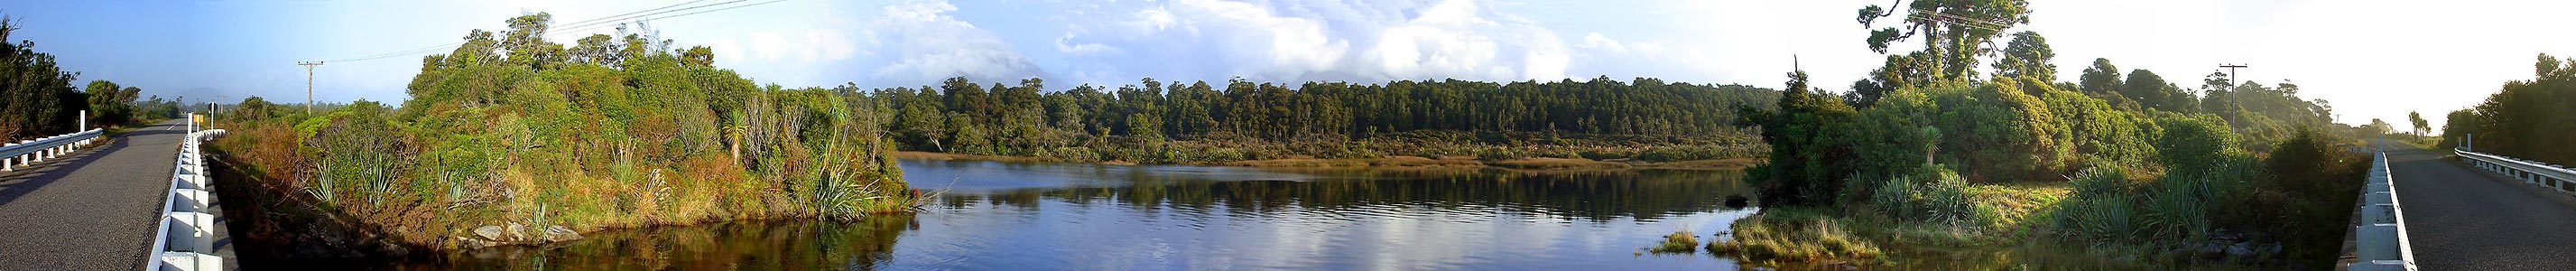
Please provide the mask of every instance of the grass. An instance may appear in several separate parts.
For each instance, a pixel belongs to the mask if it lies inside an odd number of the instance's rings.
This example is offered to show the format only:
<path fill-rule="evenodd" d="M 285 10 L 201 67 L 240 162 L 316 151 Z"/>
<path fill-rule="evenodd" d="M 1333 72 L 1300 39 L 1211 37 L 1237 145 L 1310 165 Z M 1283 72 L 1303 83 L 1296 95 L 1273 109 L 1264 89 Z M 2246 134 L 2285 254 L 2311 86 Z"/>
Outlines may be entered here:
<path fill-rule="evenodd" d="M 2440 149 L 2435 146 L 2439 143 L 2439 138 L 2433 137 L 2422 137 L 2409 140 L 2390 140 L 2393 141 L 2400 142 L 2420 148 L 2425 149 Z"/>
<path fill-rule="evenodd" d="M 1826 210 L 1791 207 L 1766 209 L 1761 213 L 1737 221 L 1733 224 L 1734 238 L 1709 243 L 1707 248 L 1716 253 L 1737 255 L 1748 261 L 1770 264 L 1840 260 L 1858 261 L 1875 259 L 1882 253 L 1876 243 L 1857 236 L 1845 225 L 1851 225 L 1851 220 L 1824 215 Z"/>
<path fill-rule="evenodd" d="M 1666 236 L 1664 240 L 1656 245 L 1646 249 L 1650 252 L 1656 253 L 1679 254 L 1683 254 L 1696 253 L 1699 243 L 1693 232 L 1686 230 L 1682 230 Z"/>
<path fill-rule="evenodd" d="M 2048 207 L 2055 206 L 2066 199 L 2072 188 L 2064 184 L 2038 183 L 1989 184 L 1970 185 L 1967 190 L 1974 202 L 1992 207 L 1995 211 L 1989 220 L 1999 222 L 1988 227 L 2005 227 L 2014 226 L 2046 211 Z"/>

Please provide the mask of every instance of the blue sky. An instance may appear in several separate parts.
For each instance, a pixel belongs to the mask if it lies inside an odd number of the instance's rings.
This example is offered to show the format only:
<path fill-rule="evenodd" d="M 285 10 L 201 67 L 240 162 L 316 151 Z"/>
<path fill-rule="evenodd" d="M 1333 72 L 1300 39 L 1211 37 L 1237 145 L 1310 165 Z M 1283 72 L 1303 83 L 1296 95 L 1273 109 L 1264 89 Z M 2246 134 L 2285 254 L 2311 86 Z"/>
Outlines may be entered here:
<path fill-rule="evenodd" d="M 1083 84 L 1120 85 L 1148 76 L 1167 81 L 1246 79 L 1265 81 L 1434 79 L 1445 78 L 1496 81 L 1653 77 L 1676 81 L 1779 87 L 1794 54 L 1822 87 L 1839 90 L 1880 62 L 1861 42 L 1866 30 L 1852 20 L 1857 8 L 1885 1 L 1740 1 L 1658 0 L 1564 1 L 1468 0 L 1386 1 L 1276 0 L 1061 1 L 787 1 L 652 21 L 652 25 L 682 46 L 714 46 L 718 64 L 761 82 L 790 86 L 829 86 L 850 82 L 869 87 L 922 86 L 956 75 L 992 82 L 1040 76 L 1055 90 Z M 2563 10 L 2576 10 L 2570 1 L 2341 1 L 2301 0 L 2057 1 L 2033 1 L 2034 23 L 2019 28 L 2046 34 L 2057 53 L 2060 77 L 2070 81 L 2095 57 L 2109 58 L 2122 69 L 2148 69 L 2189 86 L 2219 63 L 2249 63 L 2242 78 L 2271 84 L 2292 79 L 2304 88 L 2303 96 L 2330 100 L 2346 123 L 2381 118 L 2403 125 L 2405 112 L 2418 109 L 2434 116 L 2478 102 L 2508 80 L 2527 79 L 2535 53 L 2576 54 L 2576 36 L 2545 34 Z M 506 17 L 548 11 L 562 24 L 681 3 L 687 0 L 609 1 L 468 1 L 5 1 L 0 10 L 23 24 L 12 40 L 32 40 L 86 80 L 105 79 L 146 89 L 145 95 L 240 98 L 254 95 L 282 101 L 301 100 L 306 72 L 296 61 L 345 59 L 457 42 L 469 29 L 500 30 Z M 314 71 L 315 99 L 398 101 L 418 66 L 419 54 L 332 63 Z M 565 42 L 602 30 L 554 33 L 552 40 Z M 703 0 L 689 6 L 729 1 Z"/>

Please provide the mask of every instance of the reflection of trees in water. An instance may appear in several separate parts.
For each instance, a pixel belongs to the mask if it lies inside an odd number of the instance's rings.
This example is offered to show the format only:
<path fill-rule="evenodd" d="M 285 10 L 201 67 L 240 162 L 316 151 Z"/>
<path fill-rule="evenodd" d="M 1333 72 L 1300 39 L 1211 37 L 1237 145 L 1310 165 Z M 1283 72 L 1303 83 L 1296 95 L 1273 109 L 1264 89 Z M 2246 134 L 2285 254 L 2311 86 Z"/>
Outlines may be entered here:
<path fill-rule="evenodd" d="M 1337 211 L 1358 208 L 1411 207 L 1439 209 L 1484 208 L 1603 221 L 1621 217 L 1652 218 L 1722 209 L 1725 196 L 1747 193 L 1738 171 L 1680 171 L 1644 170 L 1537 172 L 1483 169 L 1477 170 L 1301 170 L 1297 172 L 1323 176 L 1312 181 L 1223 181 L 1157 176 L 1149 174 L 1119 174 L 1100 177 L 1129 179 L 1133 186 L 1014 189 L 975 195 L 951 195 L 938 203 L 951 208 L 963 208 L 975 200 L 1033 210 L 1044 198 L 1079 205 L 1110 203 L 1146 211 L 1175 208 L 1191 213 L 1203 213 L 1221 204 L 1229 213 L 1272 213 L 1291 206 L 1309 210 Z"/>
<path fill-rule="evenodd" d="M 901 233 L 919 227 L 911 215 L 868 216 L 855 221 L 815 221 L 797 220 L 728 222 L 710 225 L 630 230 L 596 233 L 577 241 L 540 248 L 503 247 L 459 253 L 444 263 L 417 263 L 396 269 L 441 270 L 864 270 L 877 268 L 877 264 L 890 258 L 894 244 Z"/>

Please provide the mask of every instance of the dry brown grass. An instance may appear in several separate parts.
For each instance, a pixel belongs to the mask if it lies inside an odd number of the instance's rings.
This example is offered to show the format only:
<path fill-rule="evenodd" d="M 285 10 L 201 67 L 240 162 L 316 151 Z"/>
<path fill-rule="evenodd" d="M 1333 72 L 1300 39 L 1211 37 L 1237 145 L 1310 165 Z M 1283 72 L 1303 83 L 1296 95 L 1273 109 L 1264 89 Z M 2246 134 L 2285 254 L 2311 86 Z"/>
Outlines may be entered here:
<path fill-rule="evenodd" d="M 1537 158 L 1524 158 L 1486 162 L 1488 165 L 1505 168 L 1524 169 L 1613 169 L 1630 168 L 1628 164 L 1577 158 Z"/>
<path fill-rule="evenodd" d="M 1347 158 L 1335 159 L 1313 158 L 1302 158 L 1251 160 L 1220 163 L 1223 165 L 1265 167 L 1457 167 L 1461 166 L 1465 167 L 1482 166 L 1482 164 L 1472 160 L 1443 160 L 1433 159 L 1416 156 L 1390 156 L 1375 158 Z"/>
<path fill-rule="evenodd" d="M 898 151 L 893 155 L 899 159 L 938 160 L 968 160 L 1014 162 L 1043 162 L 1048 160 L 1042 158 L 1021 156 L 966 154 L 931 152 L 911 151 Z"/>
<path fill-rule="evenodd" d="M 1640 162 L 1635 164 L 1636 168 L 1691 170 L 1741 170 L 1761 162 L 1763 158 L 1725 158 L 1721 159 L 1690 160 L 1666 162 Z"/>

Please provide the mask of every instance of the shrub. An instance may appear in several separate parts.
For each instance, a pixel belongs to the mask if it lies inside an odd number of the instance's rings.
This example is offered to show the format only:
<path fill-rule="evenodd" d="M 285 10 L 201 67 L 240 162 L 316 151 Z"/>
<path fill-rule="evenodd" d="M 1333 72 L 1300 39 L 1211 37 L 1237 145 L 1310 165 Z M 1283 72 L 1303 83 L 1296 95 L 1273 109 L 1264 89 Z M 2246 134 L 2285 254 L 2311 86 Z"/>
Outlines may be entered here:
<path fill-rule="evenodd" d="M 1913 184 L 1909 177 L 1899 177 L 1889 178 L 1877 187 L 1871 194 L 1873 204 L 1880 212 L 1894 216 L 1910 213 L 1910 204 L 1912 200 Z"/>
<path fill-rule="evenodd" d="M 2135 218 L 2131 208 L 2133 197 L 2124 173 L 2125 169 L 2114 166 L 2095 166 L 2082 171 L 2073 177 L 2071 185 L 2074 189 L 2072 197 L 2060 202 L 2050 225 L 2061 236 L 2073 241 L 2101 244 L 2108 244 L 2116 241 L 2129 240 L 2136 232 Z"/>

